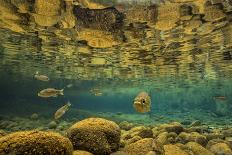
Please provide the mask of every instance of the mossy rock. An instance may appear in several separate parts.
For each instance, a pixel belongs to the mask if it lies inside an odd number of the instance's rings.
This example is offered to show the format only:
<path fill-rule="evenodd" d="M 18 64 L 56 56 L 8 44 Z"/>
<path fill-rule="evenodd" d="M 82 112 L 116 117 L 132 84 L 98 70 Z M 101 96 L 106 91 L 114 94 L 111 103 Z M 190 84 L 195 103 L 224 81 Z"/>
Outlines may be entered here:
<path fill-rule="evenodd" d="M 99 118 L 89 118 L 78 122 L 68 129 L 67 134 L 72 143 L 75 150 L 77 149 L 80 150 L 85 150 L 97 155 L 100 154 L 100 155 L 109 154 L 118 150 L 120 142 L 120 130 L 119 126 L 115 123 L 111 121 L 105 119 Z"/>
<path fill-rule="evenodd" d="M 17 155 L 26 154 L 28 155 L 41 154 L 58 155 L 56 154 L 68 155 L 72 155 L 73 149 L 72 145 L 68 138 L 66 138 L 57 133 L 52 132 L 48 132 L 32 130 L 33 131 L 25 131 L 15 132 L 7 135 L 1 138 L 0 139 L 0 154 L 12 154 Z"/>
<path fill-rule="evenodd" d="M 142 139 L 134 143 L 130 144 L 125 147 L 123 151 L 126 153 L 124 154 L 135 155 L 145 155 L 152 151 L 155 152 L 156 155 L 164 155 L 164 151 L 163 147 L 154 140 L 155 139 L 149 138 L 145 138 L 143 139 Z"/>

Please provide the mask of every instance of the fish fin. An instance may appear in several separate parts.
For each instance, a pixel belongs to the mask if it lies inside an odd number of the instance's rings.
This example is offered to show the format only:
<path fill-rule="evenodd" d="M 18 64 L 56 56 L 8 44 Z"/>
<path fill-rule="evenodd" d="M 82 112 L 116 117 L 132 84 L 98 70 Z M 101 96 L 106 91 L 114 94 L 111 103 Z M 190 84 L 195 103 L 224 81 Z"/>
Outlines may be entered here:
<path fill-rule="evenodd" d="M 64 95 L 64 89 L 61 89 L 60 91 L 60 95 Z"/>

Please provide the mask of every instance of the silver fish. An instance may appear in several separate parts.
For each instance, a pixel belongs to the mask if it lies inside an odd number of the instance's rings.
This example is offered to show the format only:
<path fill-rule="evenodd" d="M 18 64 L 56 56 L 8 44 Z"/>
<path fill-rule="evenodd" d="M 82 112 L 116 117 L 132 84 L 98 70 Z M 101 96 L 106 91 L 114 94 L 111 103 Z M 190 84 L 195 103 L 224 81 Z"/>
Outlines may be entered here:
<path fill-rule="evenodd" d="M 54 118 L 57 119 L 58 119 L 63 116 L 66 112 L 67 110 L 68 112 L 68 110 L 71 105 L 71 103 L 69 102 L 63 106 L 56 111 L 54 115 Z"/>
<path fill-rule="evenodd" d="M 135 98 L 133 104 L 133 106 L 137 112 L 144 113 L 149 112 L 151 109 L 151 98 L 149 94 L 145 92 L 140 92 Z"/>
<path fill-rule="evenodd" d="M 40 75 L 38 71 L 37 71 L 34 76 L 34 78 L 41 81 L 45 81 L 46 82 L 50 80 L 48 76 L 44 75 Z"/>
<path fill-rule="evenodd" d="M 64 95 L 63 90 L 65 89 L 57 90 L 59 89 L 50 88 L 46 88 L 48 89 L 41 90 L 38 94 L 39 97 L 45 97 L 43 98 L 52 97 L 57 97 L 59 95 Z"/>

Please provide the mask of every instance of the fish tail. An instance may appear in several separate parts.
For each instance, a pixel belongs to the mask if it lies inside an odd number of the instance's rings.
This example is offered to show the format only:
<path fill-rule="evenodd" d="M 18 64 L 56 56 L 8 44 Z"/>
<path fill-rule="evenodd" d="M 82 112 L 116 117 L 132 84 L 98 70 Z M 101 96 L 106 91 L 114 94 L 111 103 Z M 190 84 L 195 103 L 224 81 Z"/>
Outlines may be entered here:
<path fill-rule="evenodd" d="M 64 95 L 64 89 L 61 89 L 60 91 L 60 95 Z"/>

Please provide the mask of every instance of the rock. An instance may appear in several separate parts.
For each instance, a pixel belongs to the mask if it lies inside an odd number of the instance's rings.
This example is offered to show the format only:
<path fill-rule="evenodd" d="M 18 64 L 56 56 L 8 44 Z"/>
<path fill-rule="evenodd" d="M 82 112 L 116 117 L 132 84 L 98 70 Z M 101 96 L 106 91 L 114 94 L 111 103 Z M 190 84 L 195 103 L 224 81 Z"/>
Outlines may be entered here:
<path fill-rule="evenodd" d="M 190 126 L 191 127 L 200 126 L 201 124 L 202 123 L 198 120 L 197 120 L 193 122 L 192 122 Z"/>
<path fill-rule="evenodd" d="M 0 138 L 6 135 L 7 133 L 5 131 L 1 130 L 0 131 Z"/>
<path fill-rule="evenodd" d="M 127 154 L 123 151 L 119 151 L 115 152 L 110 154 L 111 155 L 125 155 Z"/>
<path fill-rule="evenodd" d="M 159 127 L 160 129 L 168 132 L 174 132 L 178 134 L 182 132 L 184 129 L 181 124 L 177 122 L 175 122 L 168 124 L 164 124 Z"/>
<path fill-rule="evenodd" d="M 130 144 L 142 139 L 140 136 L 135 136 L 131 138 L 126 141 L 126 145 Z"/>
<path fill-rule="evenodd" d="M 204 146 L 206 146 L 207 142 L 208 142 L 205 136 L 202 135 L 196 132 L 188 133 L 183 132 L 179 134 L 177 138 L 177 141 L 181 143 L 185 143 L 184 144 L 188 142 L 196 142 L 201 145 Z"/>
<path fill-rule="evenodd" d="M 213 153 L 212 153 L 208 150 L 203 147 L 199 144 L 195 142 L 189 142 L 185 145 L 195 154 L 193 155 L 213 155 Z"/>
<path fill-rule="evenodd" d="M 124 130 L 126 130 L 126 131 L 131 129 L 131 128 L 135 126 L 133 123 L 130 123 L 126 121 L 123 121 L 119 123 L 119 127 Z"/>
<path fill-rule="evenodd" d="M 0 139 L 0 154 L 25 154 L 26 151 L 27 153 L 28 154 L 46 154 L 55 155 L 59 154 L 68 155 L 72 155 L 73 149 L 71 142 L 66 138 L 57 133 L 51 132 L 37 131 L 33 130 L 31 131 L 27 131 L 15 132 L 7 135 L 1 138 Z"/>
<path fill-rule="evenodd" d="M 232 128 L 225 130 L 222 131 L 223 136 L 226 137 L 232 137 Z"/>
<path fill-rule="evenodd" d="M 191 123 L 191 121 L 187 120 L 183 121 L 180 123 L 183 125 L 190 125 Z"/>
<path fill-rule="evenodd" d="M 157 142 L 162 145 L 168 144 L 168 132 L 163 132 L 159 134 L 156 139 Z"/>
<path fill-rule="evenodd" d="M 205 135 L 208 141 L 215 139 L 223 139 L 224 137 L 222 133 L 209 133 L 205 134 Z"/>
<path fill-rule="evenodd" d="M 73 145 L 74 149 L 86 150 L 94 154 L 109 154 L 115 151 L 119 148 L 120 140 L 120 130 L 119 126 L 115 123 L 111 121 L 105 119 L 99 118 L 88 118 L 76 123 L 68 129 L 67 134 Z"/>
<path fill-rule="evenodd" d="M 179 147 L 175 145 L 170 144 L 168 145 L 164 145 L 164 147 L 165 155 L 190 155 L 188 153 L 184 151 Z"/>
<path fill-rule="evenodd" d="M 48 128 L 51 129 L 55 129 L 57 127 L 57 123 L 55 121 L 51 121 L 48 125 Z"/>
<path fill-rule="evenodd" d="M 33 120 L 37 120 L 39 116 L 37 113 L 34 113 L 29 117 Z"/>
<path fill-rule="evenodd" d="M 129 132 L 131 136 L 131 137 L 138 136 L 142 137 L 143 138 L 152 138 L 153 137 L 153 133 L 151 129 L 148 127 L 142 126 L 139 126 L 132 128 Z"/>
<path fill-rule="evenodd" d="M 136 142 L 126 146 L 123 151 L 127 154 L 128 154 L 145 155 L 151 151 L 153 151 L 158 155 L 164 155 L 164 151 L 163 147 L 156 142 L 151 138 L 145 138 L 143 139 L 142 139 Z"/>
<path fill-rule="evenodd" d="M 219 143 L 212 145 L 209 150 L 216 155 L 232 155 L 232 152 L 229 146 L 225 143 Z"/>
<path fill-rule="evenodd" d="M 79 150 L 75 150 L 73 153 L 73 155 L 94 155 L 92 153 L 85 151 Z"/>

